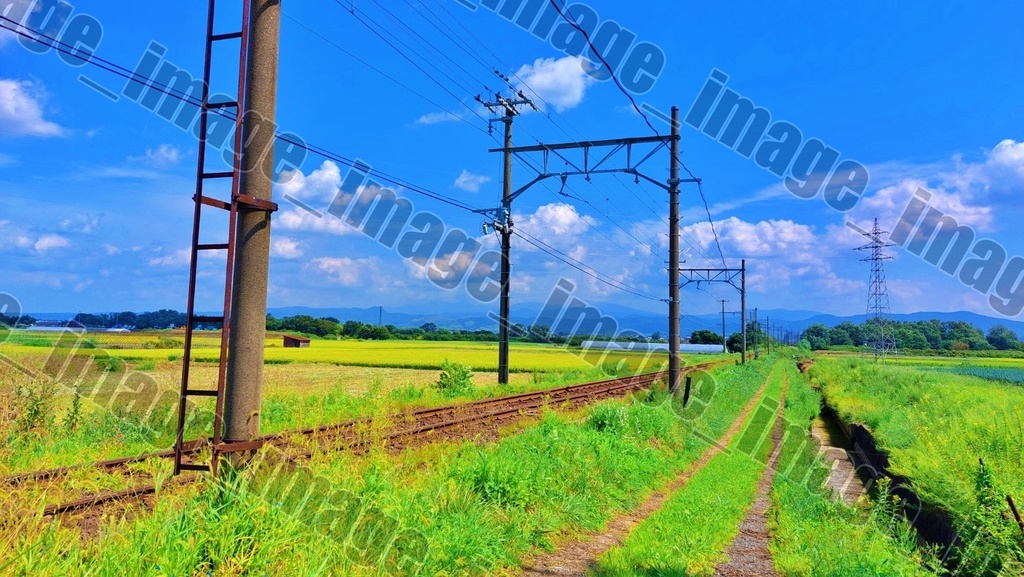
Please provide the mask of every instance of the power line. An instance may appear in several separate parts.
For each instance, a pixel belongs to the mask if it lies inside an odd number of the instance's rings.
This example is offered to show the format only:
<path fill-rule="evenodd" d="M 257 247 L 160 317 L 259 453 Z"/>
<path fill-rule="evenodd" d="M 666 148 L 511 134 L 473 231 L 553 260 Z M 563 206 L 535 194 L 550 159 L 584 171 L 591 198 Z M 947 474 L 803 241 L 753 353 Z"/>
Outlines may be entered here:
<path fill-rule="evenodd" d="M 630 101 L 634 109 L 644 120 L 647 125 L 656 135 L 660 136 L 660 134 L 650 121 L 646 114 L 640 108 L 631 94 L 623 86 L 612 68 L 601 53 L 592 42 L 589 32 L 580 26 L 577 21 L 566 16 L 562 9 L 567 7 L 563 4 L 559 5 L 560 0 L 549 0 L 549 2 L 556 10 L 563 20 L 582 34 L 591 50 L 606 68 L 611 78 L 616 86 Z"/>
<path fill-rule="evenodd" d="M 132 71 L 125 67 L 94 55 L 87 62 L 92 65 L 128 80 L 156 90 L 179 101 L 198 107 L 203 105 L 202 101 L 186 93 L 150 78 L 139 77 Z M 377 179 L 463 210 L 475 212 L 476 208 L 461 201 L 413 184 L 379 170 L 373 169 L 368 173 Z M 296 139 L 278 131 L 274 133 L 277 140 L 302 148 L 317 155 L 351 167 L 355 166 L 357 162 L 320 146 Z M 0 25 L 0 27 L 31 40 L 36 40 L 28 32 L 49 40 L 58 51 L 68 55 L 76 56 L 73 52 L 74 47 L 38 31 L 23 26 L 8 17 L 0 15 L 0 19 L 14 24 L 16 28 Z M 223 108 L 212 111 L 234 120 L 234 115 Z M 24 28 L 27 32 L 17 29 Z"/>
<path fill-rule="evenodd" d="M 621 291 L 646 299 L 660 302 L 662 299 L 651 294 L 616 280 L 607 274 L 598 272 L 591 267 L 553 247 L 545 242 L 517 229 L 512 232 L 529 244 L 562 262 L 600 282 Z"/>
<path fill-rule="evenodd" d="M 381 40 L 411 64 L 453 98 L 462 104 L 482 121 L 487 121 L 480 113 L 468 105 L 460 98 L 430 74 L 426 70 L 400 49 L 383 34 L 360 17 L 354 9 L 350 10 L 346 9 L 354 18 L 362 24 Z M 334 1 L 345 10 L 345 7 L 340 0 Z"/>
<path fill-rule="evenodd" d="M 363 59 L 287 13 L 282 11 L 283 15 L 296 24 L 348 56 L 399 86 L 414 94 L 430 104 L 447 113 L 452 117 L 461 121 L 481 132 L 487 132 L 476 124 L 455 113 L 385 72 Z"/>

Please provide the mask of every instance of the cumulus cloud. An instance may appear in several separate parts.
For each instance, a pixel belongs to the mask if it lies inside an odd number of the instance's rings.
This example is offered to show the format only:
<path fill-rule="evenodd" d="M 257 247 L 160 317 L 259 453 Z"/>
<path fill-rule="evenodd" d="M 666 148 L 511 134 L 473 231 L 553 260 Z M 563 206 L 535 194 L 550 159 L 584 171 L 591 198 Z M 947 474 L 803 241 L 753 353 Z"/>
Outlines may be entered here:
<path fill-rule="evenodd" d="M 327 257 L 314 259 L 310 265 L 318 270 L 332 283 L 347 287 L 363 285 L 379 276 L 379 260 L 373 257 L 367 258 Z"/>
<path fill-rule="evenodd" d="M 833 295 L 859 292 L 865 284 L 859 279 L 842 278 L 832 267 L 833 260 L 840 252 L 852 254 L 851 249 L 859 245 L 857 241 L 843 245 L 830 241 L 831 228 L 821 234 L 812 226 L 785 219 L 750 222 L 734 217 L 714 222 L 719 241 L 729 260 L 748 259 L 747 285 L 754 293 L 781 289 L 799 281 Z M 689 262 L 717 262 L 718 253 L 710 223 L 705 221 L 682 227 L 684 258 Z"/>
<path fill-rule="evenodd" d="M 295 239 L 283 236 L 274 238 L 272 242 L 271 251 L 272 256 L 287 259 L 295 259 L 301 257 L 304 253 L 304 249 L 302 243 Z"/>
<path fill-rule="evenodd" d="M 559 112 L 574 108 L 582 102 L 588 88 L 596 81 L 585 72 L 583 58 L 575 56 L 567 56 L 560 59 L 546 58 L 536 59 L 533 64 L 524 65 L 517 70 L 514 77 L 518 81 L 517 88 L 535 101 L 536 105 L 542 109 L 549 105 Z"/>
<path fill-rule="evenodd" d="M 49 137 L 65 135 L 65 131 L 62 127 L 51 121 L 44 119 L 42 104 L 46 98 L 45 90 L 42 85 L 36 82 L 11 79 L 0 79 L 0 129 L 22 135 Z"/>
<path fill-rule="evenodd" d="M 289 172 L 283 182 L 276 184 L 277 191 L 297 199 L 303 202 L 311 202 L 318 201 L 329 202 L 334 199 L 342 183 L 341 172 L 337 164 L 329 160 L 325 160 L 320 166 L 307 175 L 298 170 Z"/>
<path fill-rule="evenodd" d="M 493 180 L 488 176 L 475 174 L 463 169 L 461 173 L 454 182 L 454 186 L 465 191 L 474 193 L 479 192 L 481 186 Z"/>
<path fill-rule="evenodd" d="M 338 235 L 346 235 L 356 233 L 356 229 L 348 225 L 342 220 L 328 214 L 324 214 L 319 217 L 303 209 L 293 209 L 284 211 L 275 217 L 275 226 L 281 229 L 289 231 L 320 232 Z"/>
<path fill-rule="evenodd" d="M 980 196 L 991 194 L 1001 195 L 1018 194 L 1024 190 L 1024 142 L 1017 142 L 1011 139 L 1004 139 L 993 148 L 985 153 L 985 158 L 977 162 L 965 162 L 962 154 L 955 155 L 953 160 L 954 168 L 941 173 L 941 185 L 968 194 L 974 193 Z"/>
<path fill-rule="evenodd" d="M 65 248 L 70 246 L 68 239 L 56 234 L 42 234 L 36 241 L 32 247 L 39 253 L 44 253 L 50 250 L 58 248 Z"/>
<path fill-rule="evenodd" d="M 149 266 L 174 267 L 189 265 L 191 254 L 189 249 L 180 249 L 168 254 L 163 255 L 150 258 L 148 261 Z"/>
<path fill-rule="evenodd" d="M 550 244 L 568 249 L 575 248 L 577 238 L 581 235 L 599 224 L 597 220 L 590 216 L 580 215 L 572 205 L 561 203 L 554 203 L 540 206 L 532 215 L 519 215 L 514 218 L 517 228 L 529 235 L 540 239 Z"/>
<path fill-rule="evenodd" d="M 143 156 L 129 157 L 129 161 L 140 162 L 158 168 L 163 168 L 177 164 L 181 158 L 181 154 L 180 150 L 173 146 L 168 144 L 162 144 L 155 149 L 147 149 Z"/>

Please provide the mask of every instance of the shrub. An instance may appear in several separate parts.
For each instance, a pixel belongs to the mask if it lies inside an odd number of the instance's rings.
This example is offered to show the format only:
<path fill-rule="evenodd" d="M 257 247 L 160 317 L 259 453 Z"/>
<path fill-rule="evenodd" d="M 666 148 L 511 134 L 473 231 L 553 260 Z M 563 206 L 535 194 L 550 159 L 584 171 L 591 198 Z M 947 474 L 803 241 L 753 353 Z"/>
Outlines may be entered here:
<path fill-rule="evenodd" d="M 459 362 L 451 362 L 446 359 L 441 363 L 441 372 L 438 381 L 433 386 L 445 396 L 452 397 L 465 393 L 473 387 L 471 368 Z"/>

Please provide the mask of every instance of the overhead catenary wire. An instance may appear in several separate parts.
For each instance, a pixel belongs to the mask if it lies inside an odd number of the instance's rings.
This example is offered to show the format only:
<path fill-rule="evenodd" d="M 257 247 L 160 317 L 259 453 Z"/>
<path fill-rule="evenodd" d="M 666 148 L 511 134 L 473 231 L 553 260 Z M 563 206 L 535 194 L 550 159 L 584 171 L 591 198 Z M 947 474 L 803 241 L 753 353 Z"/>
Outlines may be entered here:
<path fill-rule="evenodd" d="M 439 21 L 451 34 L 447 32 L 431 19 L 424 16 L 424 19 L 456 46 L 483 67 L 490 71 L 491 67 L 479 53 L 469 47 L 468 43 L 456 41 L 455 38 L 460 36 L 450 27 L 445 19 L 438 18 Z M 377 3 L 370 1 L 380 8 L 403 27 L 412 31 L 415 37 L 420 38 L 419 44 L 425 48 L 431 48 L 440 57 L 444 59 L 451 60 L 454 65 L 465 71 L 467 75 L 471 73 L 466 69 L 447 56 L 445 52 L 435 46 L 421 35 L 413 30 L 403 21 L 399 19 Z M 586 203 L 597 212 L 603 216 L 614 226 L 618 228 L 640 245 L 652 247 L 659 245 L 658 241 L 649 238 L 647 243 L 640 241 L 636 236 L 636 232 L 632 233 L 626 229 L 614 219 L 610 218 L 607 214 L 600 210 L 592 203 L 576 195 L 575 199 Z M 451 16 L 450 20 L 454 20 L 473 38 L 479 43 L 494 57 L 500 61 L 500 58 L 484 43 L 480 42 L 473 32 L 464 26 L 461 21 L 453 16 L 443 4 L 439 4 L 440 8 Z M 652 208 L 629 187 L 622 183 L 618 176 L 613 174 L 615 180 L 625 188 L 643 206 L 649 210 L 659 219 L 664 220 L 666 219 Z M 503 63 L 509 69 L 511 73 L 519 82 L 523 86 L 536 96 L 543 104 L 547 104 L 540 95 L 533 90 L 525 80 L 520 77 L 517 72 L 508 67 L 508 65 Z M 707 260 L 712 259 L 704 253 L 699 243 L 684 231 L 684 233 L 691 242 L 687 242 L 695 252 Z M 635 251 L 631 251 L 626 249 L 619 244 L 613 241 L 606 235 L 603 232 L 599 231 L 610 242 L 629 256 L 641 262 L 644 262 L 636 256 Z M 564 128 L 558 125 L 549 115 L 544 115 L 555 126 L 569 137 L 572 138 Z M 614 208 L 622 215 L 625 220 L 630 221 L 629 217 L 613 203 L 608 204 Z M 426 4 L 420 4 L 423 8 L 437 19 L 437 15 Z M 642 230 L 642 227 L 634 223 L 634 230 Z M 420 13 L 416 6 L 410 5 L 417 13 Z M 341 5 L 340 0 L 334 0 L 337 4 Z M 516 160 L 523 164 L 522 160 L 517 158 Z M 553 111 L 561 117 L 557 110 Z M 393 49 L 398 49 L 393 45 L 391 45 Z M 554 194 L 548 189 L 549 193 Z M 529 165 L 523 165 L 531 168 Z M 569 206 L 573 205 L 565 203 Z M 646 231 L 644 233 L 646 237 Z"/>
<path fill-rule="evenodd" d="M 615 85 L 629 100 L 634 109 L 643 119 L 646 124 L 656 135 L 660 136 L 659 132 L 653 125 L 650 120 L 637 104 L 634 98 L 623 86 L 612 68 L 601 53 L 592 42 L 590 35 L 575 19 L 570 17 L 563 12 L 563 8 L 567 8 L 562 0 L 549 0 L 550 4 L 556 9 L 563 20 L 582 34 L 592 52 L 606 68 Z M 705 207 L 714 238 L 722 260 L 723 266 L 727 268 L 724 255 L 714 225 L 702 187 L 700 179 L 696 178 L 692 172 L 680 160 L 680 164 L 692 179 L 696 181 L 701 198 Z"/>
<path fill-rule="evenodd" d="M 283 15 L 294 23 L 346 55 L 352 58 L 400 87 L 406 90 L 448 114 L 451 118 L 459 120 L 481 132 L 486 133 L 486 131 L 475 123 L 470 121 L 440 104 L 375 66 L 359 56 L 343 47 L 329 38 L 282 10 Z"/>
<path fill-rule="evenodd" d="M 203 106 L 201 100 L 179 90 L 150 78 L 140 77 L 132 70 L 93 54 L 86 62 L 95 67 L 123 78 L 129 81 L 141 84 L 187 104 L 198 107 Z M 616 281 L 606 274 L 604 279 L 596 270 L 574 259 L 537 239 L 530 239 L 520 235 L 526 242 L 607 285 L 642 298 L 660 301 L 662 299 Z M 477 212 L 476 208 L 459 200 L 434 192 L 378 170 L 371 170 L 369 175 L 377 179 L 409 191 L 470 212 Z M 322 147 L 275 131 L 276 139 L 304 149 L 309 152 L 350 167 L 359 165 L 356 161 Z M 35 37 L 47 39 L 55 49 L 64 54 L 75 56 L 73 47 L 41 32 L 25 27 L 1 14 L 0 19 L 14 26 L 0 25 L 0 27 L 31 40 L 36 40 Z M 223 109 L 210 111 L 232 119 L 234 115 Z"/>
<path fill-rule="evenodd" d="M 520 76 L 518 72 L 501 59 L 490 47 L 487 43 L 482 42 L 473 31 L 464 25 L 459 18 L 455 17 L 442 1 L 438 3 L 438 7 L 446 13 L 447 18 L 441 18 L 432 10 L 426 2 L 413 4 L 410 0 L 405 0 L 416 10 L 421 7 L 438 21 L 437 24 L 429 18 L 423 17 L 426 21 L 482 66 L 488 69 L 492 68 L 477 51 L 471 48 L 466 41 L 461 39 L 462 35 L 455 31 L 447 22 L 454 21 L 468 37 L 473 39 L 487 51 L 497 62 L 505 67 L 516 81 L 529 90 L 549 113 L 544 115 L 550 122 L 570 139 L 576 139 L 565 128 L 553 120 L 551 113 L 560 118 L 564 123 L 572 128 L 581 139 L 585 137 L 553 106 L 549 103 Z M 667 217 L 657 212 L 634 192 L 633 188 L 626 185 L 617 174 L 612 173 L 611 176 L 646 209 L 651 212 L 654 216 L 667 224 Z M 609 201 L 609 205 L 613 207 L 625 220 L 632 222 L 628 215 L 614 204 Z M 650 199 L 657 204 L 657 200 L 647 192 L 646 188 L 642 188 Z M 612 225 L 622 228 L 619 224 L 613 220 Z"/>
<path fill-rule="evenodd" d="M 644 299 L 655 301 L 663 301 L 663 299 L 634 287 L 625 284 L 603 273 L 598 273 L 595 269 L 560 251 L 549 244 L 518 229 L 514 229 L 512 233 L 539 250 L 596 280 L 608 286 Z"/>

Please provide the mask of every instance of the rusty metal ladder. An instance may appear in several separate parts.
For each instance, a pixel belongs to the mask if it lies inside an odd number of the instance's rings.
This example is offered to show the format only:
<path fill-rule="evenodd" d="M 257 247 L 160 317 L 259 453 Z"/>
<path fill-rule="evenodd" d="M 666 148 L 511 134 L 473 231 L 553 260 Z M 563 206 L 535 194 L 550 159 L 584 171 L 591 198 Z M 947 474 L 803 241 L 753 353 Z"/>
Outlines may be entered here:
<path fill-rule="evenodd" d="M 224 413 L 234 267 L 237 216 L 240 208 L 273 211 L 277 208 L 276 203 L 259 200 L 240 191 L 241 160 L 243 141 L 242 124 L 244 109 L 249 12 L 249 0 L 238 0 L 242 5 L 242 26 L 238 32 L 214 33 L 216 0 L 209 0 L 205 47 L 204 71 L 199 121 L 199 143 L 194 201 L 194 214 L 190 253 L 190 265 L 184 348 L 174 456 L 174 475 L 187 471 L 204 471 L 216 476 L 220 455 L 258 448 L 258 442 L 225 442 L 222 436 L 224 427 L 223 417 Z M 227 251 L 222 314 L 215 316 L 196 315 L 197 257 L 204 251 Z M 200 324 L 222 324 L 216 389 L 196 388 L 191 378 L 194 331 Z M 219 42 L 234 40 L 240 43 L 236 100 L 210 103 L 210 84 L 214 46 Z M 201 445 L 203 441 L 186 443 L 184 439 L 192 397 L 216 397 L 212 436 L 208 439 L 213 450 L 210 463 L 185 462 L 185 457 Z M 233 152 L 230 170 L 210 170 L 207 165 L 209 114 L 225 115 L 226 110 L 234 110 Z M 228 212 L 227 241 L 222 243 L 206 244 L 200 243 L 200 225 L 204 206 Z M 207 195 L 204 189 L 207 182 L 230 179 L 231 199 L 223 200 Z"/>

